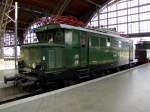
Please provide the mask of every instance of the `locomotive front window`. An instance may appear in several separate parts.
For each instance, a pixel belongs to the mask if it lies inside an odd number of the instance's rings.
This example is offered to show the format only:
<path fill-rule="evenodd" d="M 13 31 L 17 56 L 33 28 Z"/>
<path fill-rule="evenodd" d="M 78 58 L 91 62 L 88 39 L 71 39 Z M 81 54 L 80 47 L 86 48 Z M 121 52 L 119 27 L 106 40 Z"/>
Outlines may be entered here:
<path fill-rule="evenodd" d="M 48 42 L 50 44 L 63 44 L 64 42 L 64 30 L 62 29 L 55 29 L 46 31 L 43 32 L 39 32 L 37 33 L 37 37 L 40 43 L 47 43 Z"/>
<path fill-rule="evenodd" d="M 53 30 L 49 32 L 47 33 L 49 33 L 48 36 L 48 42 L 50 43 L 59 44 L 63 44 L 64 42 L 64 30 L 58 29 L 57 30 Z"/>

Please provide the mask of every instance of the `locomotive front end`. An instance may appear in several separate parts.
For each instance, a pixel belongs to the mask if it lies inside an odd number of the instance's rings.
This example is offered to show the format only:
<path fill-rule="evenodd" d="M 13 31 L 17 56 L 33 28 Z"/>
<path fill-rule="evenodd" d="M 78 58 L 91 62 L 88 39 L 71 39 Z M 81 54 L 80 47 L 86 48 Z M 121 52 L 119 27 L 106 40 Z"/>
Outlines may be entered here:
<path fill-rule="evenodd" d="M 25 89 L 30 87 L 30 89 L 33 89 L 37 87 L 38 85 L 39 87 L 39 79 L 40 81 L 39 76 L 40 78 L 43 74 L 44 76 L 44 71 L 46 71 L 46 65 L 47 67 L 46 62 L 47 61 L 46 59 L 45 52 L 46 54 L 47 47 L 46 47 L 42 45 L 35 44 L 31 44 L 29 45 L 25 45 L 21 46 L 21 58 L 19 62 L 18 60 L 18 74 L 15 75 L 11 77 L 6 77 L 5 75 L 4 80 L 4 82 L 7 83 L 9 81 L 15 81 L 15 84 L 20 88 L 25 90 Z"/>
<path fill-rule="evenodd" d="M 18 62 L 18 74 L 12 77 L 4 77 L 4 82 L 6 83 L 9 81 L 15 81 L 16 84 L 23 89 L 30 88 L 30 89 L 37 88 L 35 89 L 40 88 L 45 84 L 46 84 L 47 79 L 51 79 L 48 77 L 53 74 L 53 72 L 59 71 L 62 67 L 63 69 L 63 60 L 64 42 L 64 30 L 60 28 L 52 28 L 52 29 L 40 31 L 37 31 L 36 33 L 38 41 L 38 43 L 26 44 L 21 46 L 21 58 Z"/>
<path fill-rule="evenodd" d="M 41 45 L 37 44 L 33 44 L 31 45 L 25 45 L 21 47 L 21 59 L 18 63 L 18 69 L 19 73 L 24 72 L 30 72 L 36 70 L 44 70 L 45 67 L 46 69 L 46 53 L 45 55 L 47 48 Z"/>

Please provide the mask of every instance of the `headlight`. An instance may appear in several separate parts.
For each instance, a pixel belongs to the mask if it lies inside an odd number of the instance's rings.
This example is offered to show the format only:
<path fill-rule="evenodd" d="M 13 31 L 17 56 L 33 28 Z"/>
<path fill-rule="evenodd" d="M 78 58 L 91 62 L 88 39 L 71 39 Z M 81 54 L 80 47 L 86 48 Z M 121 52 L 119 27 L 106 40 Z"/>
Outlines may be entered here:
<path fill-rule="evenodd" d="M 36 63 L 33 63 L 32 66 L 33 69 L 37 68 L 36 67 Z"/>

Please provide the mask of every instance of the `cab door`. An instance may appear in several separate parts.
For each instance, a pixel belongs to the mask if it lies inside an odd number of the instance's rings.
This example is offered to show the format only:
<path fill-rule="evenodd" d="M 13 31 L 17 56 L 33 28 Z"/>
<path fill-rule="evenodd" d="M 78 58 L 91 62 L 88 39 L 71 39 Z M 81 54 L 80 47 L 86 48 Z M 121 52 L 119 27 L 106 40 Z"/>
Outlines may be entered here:
<path fill-rule="evenodd" d="M 81 32 L 80 35 L 80 66 L 83 67 L 87 66 L 88 64 L 88 59 L 89 55 L 88 48 L 88 37 L 86 32 Z"/>

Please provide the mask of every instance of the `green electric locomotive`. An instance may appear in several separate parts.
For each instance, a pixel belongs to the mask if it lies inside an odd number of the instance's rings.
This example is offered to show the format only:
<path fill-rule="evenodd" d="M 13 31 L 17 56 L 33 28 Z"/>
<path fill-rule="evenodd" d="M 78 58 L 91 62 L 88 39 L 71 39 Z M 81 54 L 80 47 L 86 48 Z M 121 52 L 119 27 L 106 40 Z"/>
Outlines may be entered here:
<path fill-rule="evenodd" d="M 18 67 L 19 73 L 13 77 L 5 77 L 5 82 L 15 80 L 18 85 L 24 88 L 41 88 L 46 86 L 50 86 L 52 82 L 62 82 L 65 80 L 78 80 L 93 77 L 94 73 L 97 72 L 99 73 L 108 69 L 115 68 L 126 65 L 129 65 L 132 58 L 132 41 L 119 35 L 105 30 L 99 31 L 68 25 L 62 24 L 50 24 L 36 29 L 36 34 L 39 42 L 38 43 L 22 45 L 21 48 L 21 59 L 18 64 L 19 68 Z"/>

